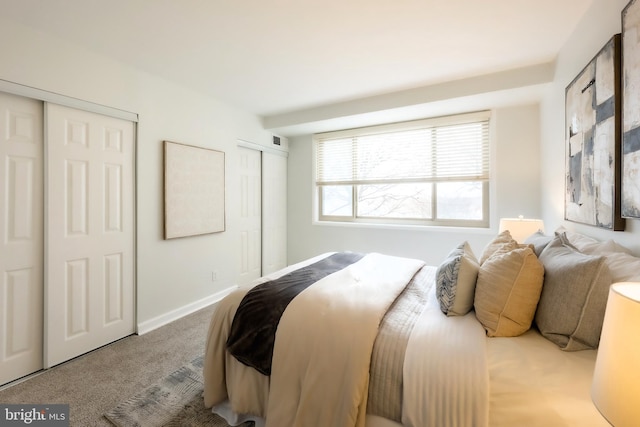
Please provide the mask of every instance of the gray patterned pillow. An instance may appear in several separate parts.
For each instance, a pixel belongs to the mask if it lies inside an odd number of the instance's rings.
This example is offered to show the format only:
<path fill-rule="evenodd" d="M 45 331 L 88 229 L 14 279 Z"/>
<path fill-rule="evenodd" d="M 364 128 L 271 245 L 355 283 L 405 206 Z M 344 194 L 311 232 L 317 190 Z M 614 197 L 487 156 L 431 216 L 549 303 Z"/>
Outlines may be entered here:
<path fill-rule="evenodd" d="M 572 351 L 587 349 L 594 349 L 598 347 L 611 279 L 611 275 L 604 257 L 583 254 L 570 244 L 564 235 L 557 235 L 541 253 L 540 259 L 545 269 L 544 284 L 535 317 L 535 321 L 542 335 L 556 344 L 563 350 Z"/>
<path fill-rule="evenodd" d="M 448 316 L 459 315 L 466 315 L 473 307 L 476 282 L 479 268 L 479 264 L 469 245 L 466 241 L 451 251 L 451 252 L 438 268 L 436 274 L 436 295 L 440 305 L 441 310 Z"/>

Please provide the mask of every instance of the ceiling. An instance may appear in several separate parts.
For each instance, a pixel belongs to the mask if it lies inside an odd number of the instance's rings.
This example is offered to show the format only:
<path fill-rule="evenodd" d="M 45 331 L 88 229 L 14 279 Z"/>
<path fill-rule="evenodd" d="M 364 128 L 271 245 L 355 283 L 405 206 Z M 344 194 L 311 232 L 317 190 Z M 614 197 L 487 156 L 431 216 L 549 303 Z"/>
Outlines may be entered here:
<path fill-rule="evenodd" d="M 267 118 L 285 116 L 301 111 L 437 85 L 456 80 L 551 63 L 593 0 L 226 0 L 0 0 L 2 17 L 58 37 L 70 40 L 88 49 L 212 96 L 226 103 Z"/>

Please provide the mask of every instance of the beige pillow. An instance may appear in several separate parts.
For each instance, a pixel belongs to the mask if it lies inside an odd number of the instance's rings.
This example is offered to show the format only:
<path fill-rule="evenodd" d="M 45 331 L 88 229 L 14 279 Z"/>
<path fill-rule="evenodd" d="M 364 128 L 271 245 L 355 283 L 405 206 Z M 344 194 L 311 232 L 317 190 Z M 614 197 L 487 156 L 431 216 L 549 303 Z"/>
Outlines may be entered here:
<path fill-rule="evenodd" d="M 536 310 L 542 288 L 544 276 L 544 268 L 530 247 L 523 247 L 510 250 L 500 250 L 496 252 L 481 265 L 476 285 L 474 306 L 477 318 L 487 331 L 487 335 L 491 337 L 508 336 L 518 336 L 530 329 Z"/>
<path fill-rule="evenodd" d="M 491 255 L 500 250 L 512 250 L 518 247 L 517 241 L 513 239 L 508 230 L 505 230 L 490 242 L 485 247 L 479 261 L 481 266 Z"/>
<path fill-rule="evenodd" d="M 584 254 L 579 251 L 566 240 L 566 236 L 562 234 L 557 236 L 543 251 L 540 257 L 545 269 L 544 285 L 535 317 L 535 321 L 542 335 L 559 346 L 562 350 L 573 351 L 587 349 L 594 349 L 598 347 L 611 278 L 605 257 Z"/>
<path fill-rule="evenodd" d="M 475 287 L 478 273 L 479 265 L 477 260 L 471 249 L 470 245 L 466 241 L 453 250 L 438 268 L 436 274 L 436 294 L 441 310 L 448 316 L 467 314 L 473 307 Z"/>

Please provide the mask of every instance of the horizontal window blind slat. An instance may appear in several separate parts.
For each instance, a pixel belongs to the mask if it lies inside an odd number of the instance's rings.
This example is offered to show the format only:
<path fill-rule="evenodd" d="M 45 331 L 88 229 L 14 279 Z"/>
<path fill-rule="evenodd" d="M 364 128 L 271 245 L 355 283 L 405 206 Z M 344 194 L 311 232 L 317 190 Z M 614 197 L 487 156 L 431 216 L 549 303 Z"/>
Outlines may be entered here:
<path fill-rule="evenodd" d="M 452 176 L 448 177 L 428 178 L 418 180 L 412 179 L 395 179 L 391 180 L 387 179 L 381 180 L 368 180 L 330 181 L 326 182 L 316 181 L 316 186 L 329 186 L 352 185 L 361 185 L 384 184 L 413 183 L 423 183 L 446 182 L 486 182 L 490 180 L 486 177 L 482 176 Z"/>
<path fill-rule="evenodd" d="M 318 185 L 408 181 L 424 182 L 454 179 L 487 180 L 489 176 L 489 120 L 483 120 L 478 122 L 429 127 L 401 131 L 333 138 L 328 133 L 316 140 L 316 181 Z"/>

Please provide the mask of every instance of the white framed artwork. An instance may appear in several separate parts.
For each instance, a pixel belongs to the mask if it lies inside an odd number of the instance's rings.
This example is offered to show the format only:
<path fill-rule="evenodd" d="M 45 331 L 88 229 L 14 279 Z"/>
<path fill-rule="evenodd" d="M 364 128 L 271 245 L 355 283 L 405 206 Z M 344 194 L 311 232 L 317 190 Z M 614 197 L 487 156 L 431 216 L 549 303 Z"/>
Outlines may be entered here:
<path fill-rule="evenodd" d="M 170 239 L 225 231 L 225 153 L 221 151 L 168 141 L 164 141 L 164 239 Z"/>

